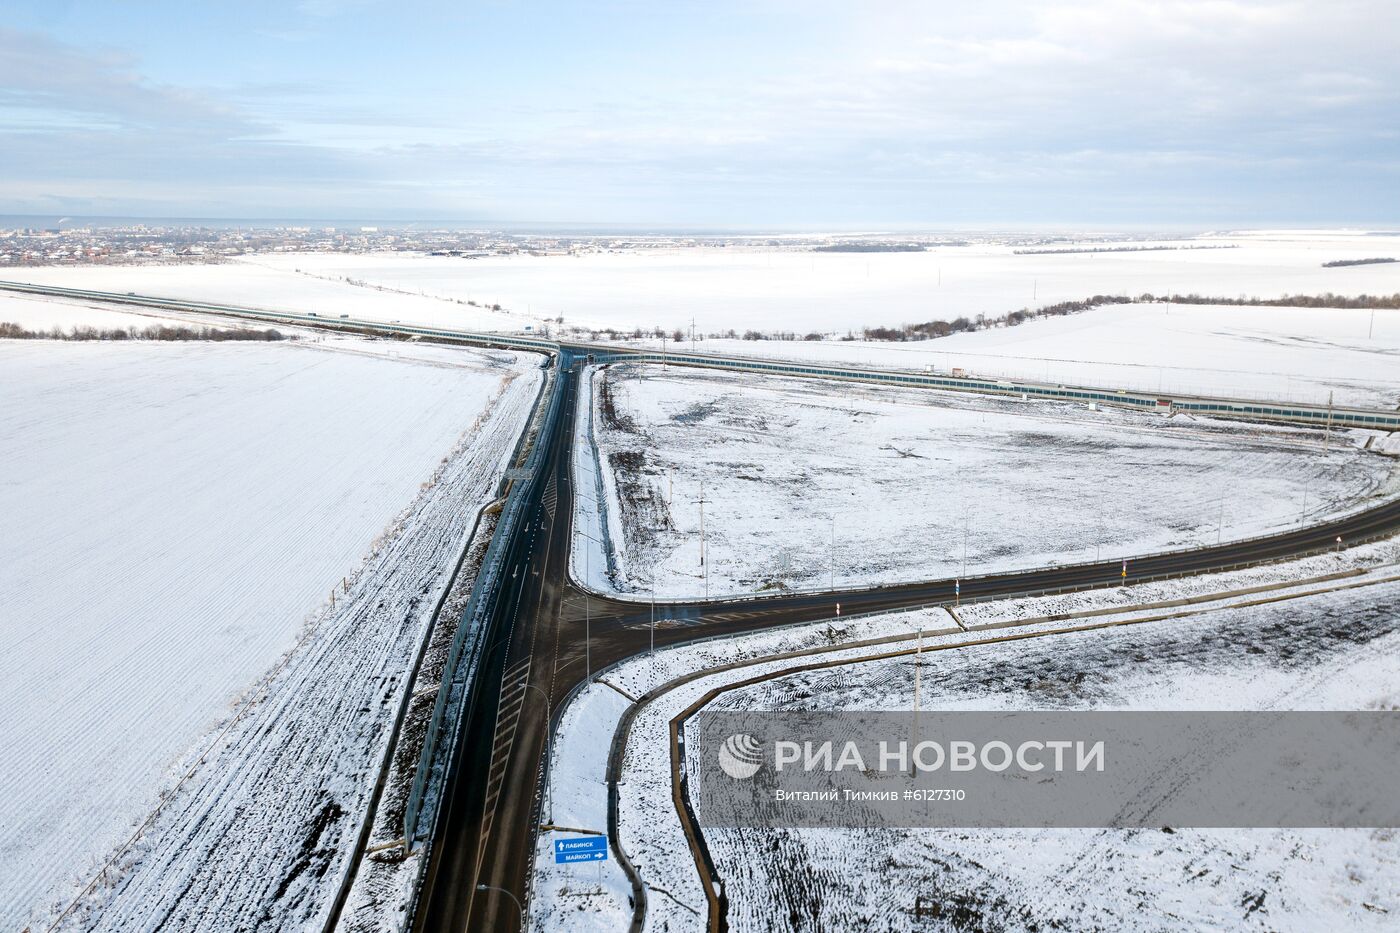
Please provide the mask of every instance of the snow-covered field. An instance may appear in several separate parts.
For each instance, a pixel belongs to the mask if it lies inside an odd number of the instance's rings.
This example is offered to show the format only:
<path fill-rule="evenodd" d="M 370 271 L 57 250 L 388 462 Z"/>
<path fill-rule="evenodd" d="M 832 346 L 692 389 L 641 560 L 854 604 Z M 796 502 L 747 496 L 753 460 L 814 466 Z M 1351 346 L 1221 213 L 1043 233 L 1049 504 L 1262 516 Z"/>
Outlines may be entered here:
<path fill-rule="evenodd" d="M 0 515 L 0 590 L 5 593 L 0 701 L 9 712 L 0 728 L 0 926 L 46 925 L 93 880 L 98 882 L 66 920 L 73 927 L 190 929 L 318 926 L 357 829 L 407 669 L 439 590 L 531 410 L 540 379 L 536 357 L 423 347 L 390 360 L 376 344 L 112 344 L 0 341 Z"/>
<path fill-rule="evenodd" d="M 1389 929 L 1400 912 L 1400 833 L 1393 830 L 972 830 L 707 830 L 706 839 L 729 898 L 729 925 L 733 930 L 879 929 L 1262 929 L 1266 930 Z M 1245 609 L 1227 609 L 1188 620 L 924 654 L 921 673 L 923 702 L 928 709 L 1400 709 L 1400 583 L 1384 585 Z M 911 709 L 915 660 L 898 658 L 793 675 L 723 694 L 709 709 Z M 945 910 L 935 921 L 913 915 L 916 896 Z"/>
<path fill-rule="evenodd" d="M 671 718 L 710 690 L 759 675 L 776 674 L 810 662 L 852 661 L 913 650 L 916 644 L 964 682 L 976 682 L 1012 645 L 982 645 L 975 657 L 957 646 L 1007 633 L 962 631 L 945 610 L 929 610 L 844 618 L 665 649 L 621 663 L 584 689 L 563 714 L 555 745 L 551 793 L 556 824 L 602 829 L 607 815 L 606 758 L 623 714 L 631 705 L 616 688 L 643 699 L 627 733 L 618 787 L 620 830 L 616 840 L 647 884 L 647 929 L 685 930 L 696 924 L 705 902 L 671 798 L 667 728 Z M 1210 638 L 1211 620 L 1232 615 L 1268 623 L 1259 638 L 1269 659 L 1293 656 L 1292 670 L 1258 677 L 1254 660 L 1240 669 L 1241 681 L 1273 688 L 1296 680 L 1293 669 L 1314 671 L 1297 682 L 1314 684 L 1332 677 L 1363 692 L 1394 679 L 1395 665 L 1383 652 L 1386 642 L 1352 638 L 1372 622 L 1364 607 L 1394 600 L 1400 545 L 1394 539 L 1341 552 L 1226 573 L 1066 595 L 1045 600 L 997 602 L 962 607 L 961 618 L 981 625 L 1019 618 L 1015 633 L 1058 632 L 1086 624 L 1150 620 L 1115 633 L 1056 634 L 1042 642 L 1051 653 L 1065 636 L 1092 647 L 1101 636 L 1120 640 L 1099 653 L 1118 651 L 1117 643 L 1171 646 L 1179 630 L 1188 633 L 1175 657 L 1157 662 L 1150 699 L 1171 693 L 1178 672 L 1189 671 L 1195 654 L 1224 653 L 1230 641 Z M 555 866 L 549 857 L 550 837 L 541 837 L 529 908 L 539 929 L 619 929 L 631 918 L 629 882 L 614 860 L 601 866 Z M 1306 598 L 1295 605 L 1359 606 L 1362 622 L 1316 627 L 1296 646 L 1288 641 L 1292 615 L 1279 624 L 1277 609 L 1294 603 L 1254 604 L 1284 596 Z M 1199 704 L 1233 706 L 1220 697 L 1233 696 L 1235 671 L 1225 657 L 1223 678 L 1192 680 L 1181 694 Z M 1110 680 L 1101 661 L 1085 666 L 1086 677 L 1047 678 L 1030 686 L 1070 697 Z M 859 695 L 860 671 L 899 661 L 850 664 L 852 686 L 834 704 L 869 705 L 886 692 L 880 684 Z M 1345 651 L 1360 645 L 1349 669 L 1308 665 L 1330 650 Z M 1044 621 L 1043 613 L 1106 610 L 1112 615 Z M 1166 600 L 1210 600 L 1193 607 L 1152 609 Z M 942 686 L 924 669 L 923 703 Z M 996 693 L 1002 681 L 991 678 L 978 697 Z M 860 926 L 852 921 L 804 927 L 842 929 Z M 1365 657 L 1378 659 L 1383 676 L 1373 677 Z M 782 679 L 775 695 L 792 697 Z M 1118 671 L 1133 664 L 1117 658 Z M 1391 638 L 1397 623 L 1391 610 Z"/>
<path fill-rule="evenodd" d="M 665 597 L 723 596 L 788 588 L 849 587 L 970 575 L 1191 547 L 1280 530 L 1394 494 L 1400 481 L 1398 461 L 1355 448 L 1356 437 L 1334 437 L 1328 451 L 1319 432 L 1052 403 L 983 399 L 952 393 L 869 387 L 638 364 L 615 364 L 594 374 L 591 407 L 597 451 L 589 449 L 586 423 L 578 433 L 575 460 L 579 489 L 592 493 L 600 471 L 607 534 L 600 534 L 593 497 L 576 496 L 574 575 L 596 589 Z M 708 560 L 701 566 L 701 494 Z"/>
<path fill-rule="evenodd" d="M 1400 254 L 1400 236 L 1341 231 L 1268 231 L 1171 241 L 1160 245 L 1233 247 L 1132 252 L 1016 255 L 1014 245 L 992 238 L 915 253 L 833 253 L 749 246 L 644 249 L 568 256 L 501 255 L 470 259 L 401 252 L 369 254 L 269 253 L 220 264 L 33 267 L 7 269 L 5 277 L 22 281 L 224 302 L 269 308 L 476 329 L 518 331 L 563 315 L 566 327 L 662 328 L 702 334 L 751 330 L 841 336 L 865 327 L 1007 312 L 1095 295 L 1186 294 L 1275 298 L 1290 294 L 1392 294 L 1400 292 L 1400 263 L 1322 269 L 1324 261 Z M 899 368 L 960 367 L 976 373 L 1156 391 L 1270 398 L 1347 405 L 1392 407 L 1400 403 L 1400 311 L 1144 305 L 1108 307 L 1083 314 L 917 342 L 700 340 L 694 347 L 712 352 Z M 67 312 L 30 307 L 20 317 L 40 325 L 82 323 Z M 0 320 L 9 319 L 0 295 Z M 657 339 L 636 342 L 660 348 Z"/>
<path fill-rule="evenodd" d="M 1080 314 L 1032 320 L 1015 327 L 997 327 L 925 341 L 901 342 L 706 339 L 694 345 L 699 352 L 724 355 L 827 362 L 840 365 L 922 371 L 929 365 L 944 373 L 956 368 L 981 376 L 1158 392 L 1293 401 L 1391 409 L 1400 404 L 1400 311 L 1151 304 L 1106 305 Z M 659 339 L 618 341 L 624 345 L 661 350 Z"/>
<path fill-rule="evenodd" d="M 566 326 L 684 329 L 688 334 L 692 318 L 700 334 L 735 330 L 843 332 L 864 327 L 989 314 L 1103 294 L 1184 293 L 1272 298 L 1288 294 L 1400 293 L 1400 264 L 1322 269 L 1329 260 L 1400 255 L 1400 237 L 1341 231 L 1267 231 L 1203 237 L 1157 245 L 1237 247 L 1121 253 L 1018 254 L 1005 237 L 986 237 L 970 244 L 899 253 L 836 253 L 741 245 L 624 251 L 557 256 L 508 255 L 470 259 L 394 253 L 372 255 L 294 254 L 257 257 L 265 265 L 354 279 L 447 298 L 476 300 L 539 319 L 564 316 Z"/>
<path fill-rule="evenodd" d="M 332 318 L 342 314 L 372 320 L 435 324 L 458 329 L 517 330 L 529 322 L 523 317 L 418 294 L 415 287 L 410 294 L 364 287 L 298 273 L 294 263 L 273 265 L 273 256 L 256 256 L 242 260 L 215 264 L 121 265 L 26 267 L 4 270 L 4 280 L 119 293 L 132 292 L 156 297 L 223 303 L 270 310 L 313 313 Z"/>
<path fill-rule="evenodd" d="M 73 327 L 92 326 L 102 328 L 143 328 L 168 322 L 168 317 L 157 313 L 120 309 L 116 306 L 105 306 L 56 298 L 32 296 L 11 292 L 0 291 L 0 322 L 16 323 L 28 330 L 42 332 L 57 327 L 65 331 Z"/>

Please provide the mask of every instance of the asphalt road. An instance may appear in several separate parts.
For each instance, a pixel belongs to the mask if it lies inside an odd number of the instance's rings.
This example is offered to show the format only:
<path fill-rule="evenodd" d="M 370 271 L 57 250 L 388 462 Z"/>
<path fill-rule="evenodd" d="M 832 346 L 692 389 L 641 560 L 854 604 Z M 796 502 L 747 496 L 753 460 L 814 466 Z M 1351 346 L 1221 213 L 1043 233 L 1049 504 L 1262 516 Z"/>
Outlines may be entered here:
<path fill-rule="evenodd" d="M 650 605 L 584 595 L 568 582 L 567 565 L 571 507 L 571 452 L 578 374 L 565 371 L 561 376 L 564 407 L 554 435 L 539 440 L 548 445 L 541 481 L 511 548 L 511 576 L 497 602 L 488 647 L 470 703 L 463 742 L 455 753 L 414 926 L 422 931 L 512 931 L 521 923 L 515 900 L 495 890 L 478 891 L 481 884 L 503 889 L 523 904 L 537 835 L 544 820 L 540 796 L 547 713 L 557 715 L 559 702 L 591 671 L 649 650 L 652 636 Z M 942 580 L 859 591 L 778 596 L 673 607 L 686 621 L 665 621 L 654 627 L 655 646 L 833 617 L 838 601 L 843 615 L 954 601 L 954 580 Z M 1400 500 L 1357 515 L 1264 538 L 1189 551 L 1128 559 L 1127 582 L 1154 576 L 1197 573 L 1328 549 L 1400 530 Z M 960 582 L 963 600 L 1055 589 L 1077 589 L 1122 583 L 1123 563 L 1119 557 L 1101 562 L 966 579 Z"/>
<path fill-rule="evenodd" d="M 565 406 L 554 435 L 539 439 L 549 447 L 542 481 L 510 548 L 511 577 L 494 605 L 487 648 L 468 707 L 462 743 L 455 752 L 415 919 L 416 931 L 515 931 L 521 922 L 515 900 L 523 904 L 536 833 L 541 823 L 539 793 L 547 714 L 557 714 L 559 702 L 592 671 L 647 651 L 653 638 L 649 605 L 584 595 L 568 582 L 567 561 L 571 507 L 570 456 L 577 373 L 561 375 Z M 953 601 L 954 581 L 942 580 L 858 591 L 780 596 L 668 607 L 661 614 L 683 615 L 685 621 L 661 621 L 654 629 L 655 646 L 833 617 L 838 602 L 843 615 Z M 1400 531 L 1400 501 L 1352 517 L 1260 539 L 1185 552 L 1129 559 L 1126 582 L 1157 576 L 1198 573 L 1308 553 Z M 1108 561 L 961 580 L 962 600 L 1058 589 L 1078 589 L 1123 583 L 1121 558 Z M 432 331 L 378 322 L 332 320 L 175 300 L 1 283 L 0 288 L 198 312 L 284 320 L 304 325 L 375 333 Z M 504 337 L 484 342 L 517 345 L 547 342 Z M 713 362 L 752 365 L 752 360 L 697 358 Z M 511 894 L 477 890 L 477 884 L 493 885 Z M 594 349 L 563 347 L 565 353 Z"/>

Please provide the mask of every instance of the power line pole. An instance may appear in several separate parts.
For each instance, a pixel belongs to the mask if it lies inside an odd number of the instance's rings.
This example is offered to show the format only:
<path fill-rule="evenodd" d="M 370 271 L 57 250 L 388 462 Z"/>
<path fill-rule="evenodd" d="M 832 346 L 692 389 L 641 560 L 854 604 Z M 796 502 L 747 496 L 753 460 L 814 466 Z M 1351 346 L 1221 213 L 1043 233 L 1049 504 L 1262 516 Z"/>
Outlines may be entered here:
<path fill-rule="evenodd" d="M 961 576 L 966 576 L 967 560 L 968 532 L 968 524 L 969 520 L 966 511 L 964 511 L 964 529 L 962 555 Z"/>
<path fill-rule="evenodd" d="M 1333 420 L 1334 406 L 1333 402 L 1335 393 L 1329 390 L 1328 411 L 1324 441 L 1324 452 L 1330 452 L 1330 433 L 1332 428 Z"/>
<path fill-rule="evenodd" d="M 917 636 L 914 687 L 914 727 L 917 735 L 917 724 L 920 707 L 921 671 L 922 661 L 922 627 L 920 626 Z"/>
<path fill-rule="evenodd" d="M 704 579 L 704 596 L 707 601 L 709 594 L 707 548 L 704 515 L 704 505 L 706 501 L 704 493 L 704 486 L 703 481 L 700 486 L 700 495 L 697 501 L 699 508 L 700 530 L 700 562 Z"/>
<path fill-rule="evenodd" d="M 831 589 L 834 592 L 836 588 L 835 583 L 835 559 L 834 555 L 835 539 L 835 513 L 831 514 L 831 534 L 830 567 Z"/>

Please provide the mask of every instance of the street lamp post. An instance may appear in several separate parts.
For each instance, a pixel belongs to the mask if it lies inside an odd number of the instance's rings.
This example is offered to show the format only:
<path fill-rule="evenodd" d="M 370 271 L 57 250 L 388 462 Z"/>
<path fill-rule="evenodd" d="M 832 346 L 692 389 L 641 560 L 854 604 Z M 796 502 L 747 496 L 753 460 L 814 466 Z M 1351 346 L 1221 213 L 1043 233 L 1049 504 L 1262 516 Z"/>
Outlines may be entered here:
<path fill-rule="evenodd" d="M 523 929 L 523 908 L 517 898 L 510 892 L 503 888 L 482 883 L 477 884 L 477 890 L 481 892 L 492 891 L 502 893 L 509 897 L 516 907 L 518 914 L 518 928 Z"/>
<path fill-rule="evenodd" d="M 535 690 L 544 698 L 546 709 L 545 723 L 546 727 L 546 775 L 545 779 L 546 815 L 546 822 L 552 824 L 552 771 L 553 767 L 552 754 L 552 705 L 549 695 L 538 685 L 524 683 L 525 688 Z"/>
<path fill-rule="evenodd" d="M 591 681 L 591 613 L 590 594 L 587 580 L 591 577 L 590 562 L 591 549 L 585 548 L 585 584 L 583 588 L 585 607 L 585 645 L 586 681 Z M 602 547 L 602 542 L 582 530 L 575 529 L 577 533 Z"/>

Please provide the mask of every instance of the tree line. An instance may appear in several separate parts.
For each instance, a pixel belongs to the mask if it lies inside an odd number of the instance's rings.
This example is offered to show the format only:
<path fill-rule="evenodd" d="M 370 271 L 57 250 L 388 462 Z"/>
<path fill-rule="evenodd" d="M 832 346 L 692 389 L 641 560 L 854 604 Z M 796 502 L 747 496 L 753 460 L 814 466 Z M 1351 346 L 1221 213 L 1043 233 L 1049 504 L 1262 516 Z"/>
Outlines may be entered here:
<path fill-rule="evenodd" d="M 1136 297 L 1097 295 L 1083 300 L 1059 302 L 1035 309 L 1025 308 L 998 316 L 978 315 L 974 318 L 960 316 L 950 321 L 936 320 L 893 327 L 864 328 L 860 333 L 864 340 L 895 342 L 934 339 L 952 334 L 1000 326 L 1015 326 L 1035 318 L 1069 315 L 1108 305 L 1136 303 L 1162 303 L 1194 305 L 1259 306 L 1375 310 L 1400 310 L 1400 293 L 1389 295 L 1363 295 L 1346 297 L 1328 293 L 1313 296 L 1291 295 L 1275 299 L 1248 297 L 1229 298 L 1196 294 L 1161 296 L 1145 293 Z M 857 339 L 850 335 L 843 339 Z"/>
<path fill-rule="evenodd" d="M 265 342 L 286 340 L 287 336 L 274 329 L 255 330 L 251 329 L 224 329 L 205 327 L 154 325 L 143 328 L 100 328 L 89 326 L 75 326 L 65 330 L 57 326 L 41 331 L 29 330 L 15 322 L 0 322 L 0 339 L 43 339 L 77 341 L 253 341 Z"/>

